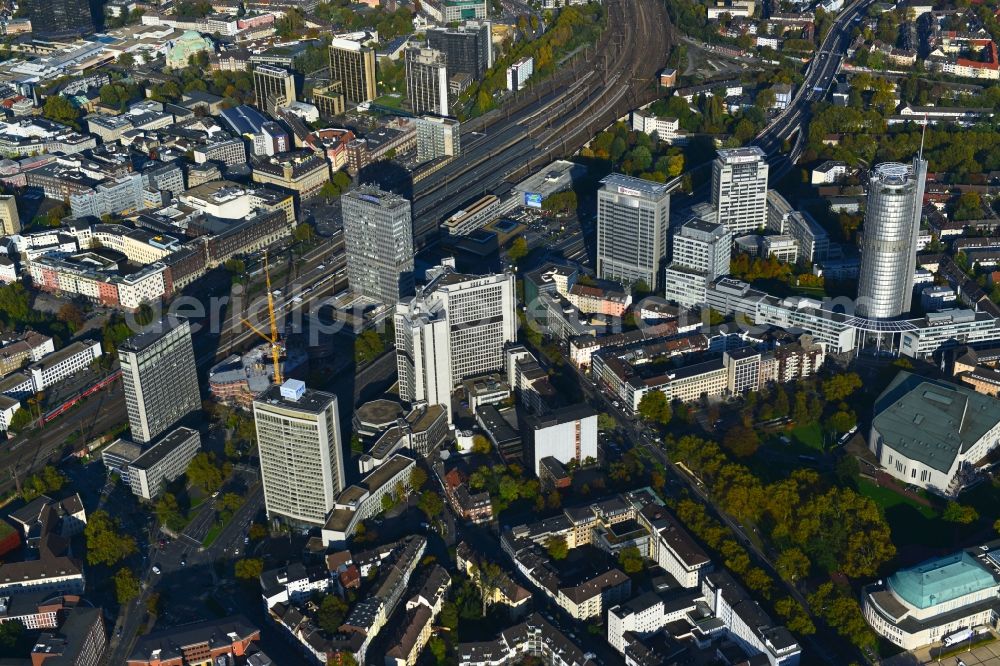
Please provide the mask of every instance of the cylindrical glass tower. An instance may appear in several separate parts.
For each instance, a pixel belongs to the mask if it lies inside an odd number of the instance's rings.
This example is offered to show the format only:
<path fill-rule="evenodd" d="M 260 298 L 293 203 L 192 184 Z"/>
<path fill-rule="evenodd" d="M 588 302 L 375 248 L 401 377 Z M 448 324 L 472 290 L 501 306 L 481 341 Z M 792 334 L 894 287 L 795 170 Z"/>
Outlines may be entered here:
<path fill-rule="evenodd" d="M 915 264 L 927 162 L 917 157 L 911 165 L 896 163 L 884 163 L 873 168 L 870 178 L 866 213 L 861 239 L 861 262 L 858 286 L 857 315 L 870 318 L 893 318 L 910 311 L 914 280 Z"/>

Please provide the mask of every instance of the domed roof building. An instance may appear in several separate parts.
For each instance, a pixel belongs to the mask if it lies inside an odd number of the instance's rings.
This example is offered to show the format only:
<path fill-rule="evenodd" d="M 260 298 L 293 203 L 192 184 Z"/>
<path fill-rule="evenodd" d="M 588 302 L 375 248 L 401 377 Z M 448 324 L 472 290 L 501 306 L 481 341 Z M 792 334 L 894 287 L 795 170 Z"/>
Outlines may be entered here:
<path fill-rule="evenodd" d="M 166 64 L 169 68 L 178 69 L 188 66 L 190 56 L 205 51 L 214 53 L 214 44 L 212 40 L 193 30 L 188 30 L 183 33 L 174 43 L 168 51 L 166 57 Z"/>

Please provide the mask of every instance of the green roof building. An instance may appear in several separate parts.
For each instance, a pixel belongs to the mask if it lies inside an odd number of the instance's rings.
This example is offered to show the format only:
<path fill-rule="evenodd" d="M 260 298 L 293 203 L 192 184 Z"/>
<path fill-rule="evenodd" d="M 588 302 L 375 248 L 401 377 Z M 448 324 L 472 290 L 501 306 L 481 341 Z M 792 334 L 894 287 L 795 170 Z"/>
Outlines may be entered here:
<path fill-rule="evenodd" d="M 863 597 L 863 611 L 867 620 L 877 633 L 907 650 L 912 650 L 941 641 L 946 637 L 962 636 L 965 629 L 979 634 L 1000 609 L 1000 541 L 978 548 L 928 560 L 912 567 L 900 570 L 888 578 L 866 588 Z"/>

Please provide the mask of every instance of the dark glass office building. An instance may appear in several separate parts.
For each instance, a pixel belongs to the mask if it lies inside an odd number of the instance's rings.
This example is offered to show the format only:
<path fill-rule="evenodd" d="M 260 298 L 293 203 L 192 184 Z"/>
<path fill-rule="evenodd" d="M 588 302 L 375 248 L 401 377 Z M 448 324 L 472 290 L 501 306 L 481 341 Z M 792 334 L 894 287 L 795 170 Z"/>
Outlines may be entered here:
<path fill-rule="evenodd" d="M 493 64 L 493 55 L 490 23 L 486 21 L 467 21 L 464 25 L 454 28 L 432 28 L 426 31 L 428 46 L 445 54 L 449 74 L 466 73 L 478 80 Z"/>
<path fill-rule="evenodd" d="M 32 30 L 35 37 L 42 38 L 67 38 L 92 33 L 95 29 L 89 0 L 23 0 L 28 16 L 32 23 Z"/>

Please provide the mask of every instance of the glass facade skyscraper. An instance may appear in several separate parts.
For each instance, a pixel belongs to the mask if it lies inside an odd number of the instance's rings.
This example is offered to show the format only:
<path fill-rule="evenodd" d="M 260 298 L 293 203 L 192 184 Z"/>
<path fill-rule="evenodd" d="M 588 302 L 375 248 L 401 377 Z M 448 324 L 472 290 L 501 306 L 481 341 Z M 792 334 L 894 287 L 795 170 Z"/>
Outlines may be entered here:
<path fill-rule="evenodd" d="M 601 181 L 602 185 L 598 192 L 597 239 L 597 273 L 600 278 L 614 280 L 629 286 L 641 280 L 650 288 L 657 288 L 666 253 L 670 197 L 667 185 L 619 174 L 612 174 Z"/>
<path fill-rule="evenodd" d="M 859 315 L 873 319 L 897 317 L 910 311 L 914 280 L 915 262 L 927 165 L 926 161 L 918 157 L 909 165 L 897 163 L 886 163 L 876 166 L 871 172 L 865 218 L 860 242 L 861 258 L 856 311 Z"/>
<path fill-rule="evenodd" d="M 343 220 L 349 285 L 355 293 L 390 306 L 414 292 L 414 264 L 413 231 L 410 202 L 404 198 L 373 186 L 362 186 L 345 194 L 342 199 Z"/>

